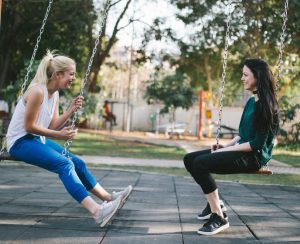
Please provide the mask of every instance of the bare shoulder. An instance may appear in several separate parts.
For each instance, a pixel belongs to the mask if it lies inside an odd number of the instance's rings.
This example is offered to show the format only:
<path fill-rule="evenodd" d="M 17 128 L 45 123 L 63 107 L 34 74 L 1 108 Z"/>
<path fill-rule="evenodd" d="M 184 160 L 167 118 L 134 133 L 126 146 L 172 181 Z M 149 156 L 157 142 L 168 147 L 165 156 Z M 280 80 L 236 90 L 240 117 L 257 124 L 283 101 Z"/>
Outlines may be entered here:
<path fill-rule="evenodd" d="M 33 86 L 28 89 L 25 93 L 23 97 L 24 97 L 25 103 L 27 103 L 29 101 L 41 101 L 41 102 L 43 101 L 44 93 L 43 88 L 41 86 L 37 85 L 35 86 Z"/>

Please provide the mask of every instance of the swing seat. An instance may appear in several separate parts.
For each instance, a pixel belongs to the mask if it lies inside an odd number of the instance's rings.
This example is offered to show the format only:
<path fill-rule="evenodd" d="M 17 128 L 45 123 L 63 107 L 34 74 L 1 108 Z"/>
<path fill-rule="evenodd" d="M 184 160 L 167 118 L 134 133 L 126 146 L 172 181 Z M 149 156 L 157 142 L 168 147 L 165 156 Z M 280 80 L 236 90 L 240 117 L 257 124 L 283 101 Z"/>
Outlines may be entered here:
<path fill-rule="evenodd" d="M 268 175 L 272 175 L 273 173 L 270 169 L 266 167 L 263 167 L 258 170 L 252 173 L 255 174 L 261 174 Z"/>

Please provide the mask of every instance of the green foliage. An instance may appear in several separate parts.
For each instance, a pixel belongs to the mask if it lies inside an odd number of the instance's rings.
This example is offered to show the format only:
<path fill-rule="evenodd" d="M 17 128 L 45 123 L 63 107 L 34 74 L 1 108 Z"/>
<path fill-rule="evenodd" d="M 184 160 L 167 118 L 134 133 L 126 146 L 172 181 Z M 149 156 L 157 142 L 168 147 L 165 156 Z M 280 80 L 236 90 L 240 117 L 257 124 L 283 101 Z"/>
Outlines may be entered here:
<path fill-rule="evenodd" d="M 155 20 L 151 27 L 145 35 L 144 42 L 144 47 L 152 40 L 167 40 L 172 41 L 177 44 L 179 51 L 179 55 L 174 55 L 163 50 L 161 55 L 164 62 L 167 61 L 177 70 L 188 75 L 191 79 L 191 85 L 196 90 L 202 89 L 209 90 L 216 94 L 220 86 L 225 42 L 226 23 L 228 12 L 228 7 L 229 1 L 213 0 L 206 0 L 200 1 L 188 0 L 184 1 L 178 0 L 169 0 L 171 4 L 177 7 L 178 11 L 176 16 L 178 20 L 182 21 L 190 32 L 183 38 L 176 35 L 176 30 L 169 27 L 163 27 L 163 19 Z M 252 57 L 259 57 L 264 59 L 275 68 L 278 57 L 278 44 L 280 39 L 282 20 L 281 15 L 284 9 L 284 1 L 253 1 L 239 0 L 233 2 L 234 10 L 232 15 L 229 48 L 227 72 L 226 71 L 225 104 L 233 103 L 236 93 L 242 94 L 242 82 L 240 82 L 242 64 L 245 58 Z M 300 26 L 300 15 L 298 11 L 292 11 L 300 8 L 300 1 L 289 1 L 286 43 L 283 57 L 286 61 L 282 67 L 282 74 L 279 82 L 281 91 L 290 94 L 299 94 L 299 73 L 300 36 L 298 35 Z M 163 65 L 161 63 L 158 69 L 162 69 Z"/>
<path fill-rule="evenodd" d="M 280 137 L 280 143 L 284 145 L 284 144 L 295 143 L 299 143 L 300 141 L 300 122 L 293 123 L 294 120 L 298 110 L 300 109 L 300 104 L 298 103 L 295 104 L 291 102 L 291 97 L 285 96 L 283 96 L 280 100 L 279 102 L 280 106 L 280 118 L 281 124 L 279 133 Z M 286 129 L 282 128 L 288 123 L 292 123 L 291 126 Z"/>
<path fill-rule="evenodd" d="M 195 98 L 194 96 L 192 87 L 190 85 L 190 78 L 186 75 L 178 72 L 173 75 L 168 75 L 159 79 L 154 79 L 148 87 L 147 86 L 145 97 L 148 103 L 152 104 L 158 101 L 164 102 L 164 107 L 161 112 L 165 113 L 169 112 L 171 108 L 176 109 L 180 107 L 184 109 L 187 109 L 191 107 Z"/>
<path fill-rule="evenodd" d="M 18 86 L 9 85 L 5 87 L 7 88 L 1 89 L 0 93 L 0 97 L 7 102 L 9 110 L 8 112 L 10 116 L 11 112 L 12 106 L 14 104 L 17 99 L 19 88 Z"/>
<path fill-rule="evenodd" d="M 89 94 L 85 99 L 83 109 L 81 110 L 80 111 L 78 115 L 81 118 L 88 118 L 90 115 L 95 113 L 97 111 L 95 111 L 98 101 L 97 96 L 94 94 Z"/>
<path fill-rule="evenodd" d="M 33 50 L 44 16 L 49 1 L 3 1 L 2 17 L 0 41 L 0 88 L 4 87 L 8 84 L 12 84 L 21 79 L 21 72 L 25 67 L 32 54 Z M 37 53 L 36 60 L 41 59 L 47 49 L 56 49 L 62 54 L 70 56 L 76 60 L 79 73 L 81 73 L 86 63 L 89 50 L 89 40 L 88 29 L 92 27 L 93 22 L 96 18 L 96 15 L 93 4 L 93 0 L 65 1 L 53 1 L 53 3 Z"/>
<path fill-rule="evenodd" d="M 76 154 L 85 155 L 103 156 L 118 157 L 131 157 L 140 158 L 157 159 L 161 159 L 180 160 L 186 153 L 183 149 L 175 147 L 169 147 L 136 142 L 132 141 L 119 141 L 112 138 L 108 136 L 104 136 L 99 134 L 92 134 L 79 132 L 72 144 L 71 151 Z M 62 143 L 62 141 L 59 142 Z"/>
<path fill-rule="evenodd" d="M 296 111 L 299 107 L 300 109 L 300 104 L 294 104 L 290 102 L 292 97 L 284 96 L 280 98 L 279 102 L 281 110 L 280 112 L 280 116 L 282 124 L 282 126 L 286 123 L 292 121 L 294 118 L 296 114 Z"/>

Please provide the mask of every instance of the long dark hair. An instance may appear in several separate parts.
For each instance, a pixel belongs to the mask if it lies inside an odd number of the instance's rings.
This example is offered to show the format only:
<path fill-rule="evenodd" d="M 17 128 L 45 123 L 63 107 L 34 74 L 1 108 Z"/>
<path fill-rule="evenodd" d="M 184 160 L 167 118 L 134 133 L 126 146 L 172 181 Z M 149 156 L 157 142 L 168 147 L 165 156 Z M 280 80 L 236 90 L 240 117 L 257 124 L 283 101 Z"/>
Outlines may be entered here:
<path fill-rule="evenodd" d="M 279 121 L 279 108 L 278 103 L 276 99 L 275 90 L 274 77 L 272 72 L 268 64 L 264 60 L 260 59 L 245 59 L 244 65 L 250 69 L 254 76 L 257 82 L 257 90 L 258 100 L 255 104 L 254 114 L 253 121 L 255 131 L 258 131 L 263 133 L 268 132 L 277 132 L 278 125 Z"/>

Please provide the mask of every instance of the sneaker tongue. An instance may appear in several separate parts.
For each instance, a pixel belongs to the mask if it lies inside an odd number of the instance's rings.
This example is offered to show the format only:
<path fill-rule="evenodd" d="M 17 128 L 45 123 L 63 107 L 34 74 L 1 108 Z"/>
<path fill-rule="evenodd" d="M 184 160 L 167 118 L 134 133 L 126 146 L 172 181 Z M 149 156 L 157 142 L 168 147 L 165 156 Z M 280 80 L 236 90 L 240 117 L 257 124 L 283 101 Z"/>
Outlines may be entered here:
<path fill-rule="evenodd" d="M 214 225 L 220 221 L 220 216 L 218 214 L 214 213 L 212 213 L 209 219 L 209 220 L 203 225 L 207 227 L 213 224 Z"/>
<path fill-rule="evenodd" d="M 211 216 L 212 220 L 214 217 L 214 219 L 219 218 L 221 217 L 216 213 L 212 213 Z"/>

